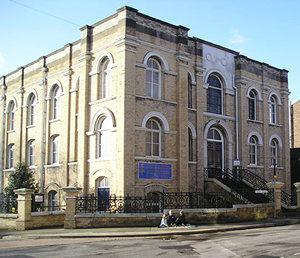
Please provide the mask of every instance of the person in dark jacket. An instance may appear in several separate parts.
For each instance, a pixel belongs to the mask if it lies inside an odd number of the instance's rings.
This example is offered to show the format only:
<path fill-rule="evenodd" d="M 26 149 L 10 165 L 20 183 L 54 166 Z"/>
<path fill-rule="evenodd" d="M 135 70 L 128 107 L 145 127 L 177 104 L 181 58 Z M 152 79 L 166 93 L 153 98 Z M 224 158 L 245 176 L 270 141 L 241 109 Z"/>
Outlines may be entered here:
<path fill-rule="evenodd" d="M 170 210 L 168 215 L 167 218 L 167 223 L 169 227 L 177 225 L 176 224 L 176 219 L 174 215 L 172 210 Z"/>
<path fill-rule="evenodd" d="M 187 224 L 184 213 L 183 211 L 180 211 L 179 216 L 176 220 L 176 226 L 186 226 Z"/>

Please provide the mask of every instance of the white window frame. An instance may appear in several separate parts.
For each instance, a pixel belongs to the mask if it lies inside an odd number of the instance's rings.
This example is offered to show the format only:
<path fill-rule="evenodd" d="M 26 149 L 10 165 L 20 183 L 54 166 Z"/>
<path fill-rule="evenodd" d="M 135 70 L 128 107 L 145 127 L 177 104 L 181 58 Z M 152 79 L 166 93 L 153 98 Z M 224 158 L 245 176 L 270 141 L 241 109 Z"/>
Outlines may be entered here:
<path fill-rule="evenodd" d="M 29 142 L 28 140 L 28 166 L 33 166 L 35 163 L 35 142 L 34 140 L 30 140 Z"/>
<path fill-rule="evenodd" d="M 249 107 L 248 105 L 249 111 L 249 119 L 252 120 L 256 121 L 257 119 L 257 93 L 256 91 L 252 89 L 249 93 L 249 103 L 248 101 Z M 254 103 L 254 118 L 252 118 L 254 119 L 250 118 L 250 102 L 253 101 Z M 251 93 L 253 93 L 254 97 L 251 97 Z"/>
<path fill-rule="evenodd" d="M 8 131 L 13 131 L 15 126 L 14 127 L 15 123 L 15 115 L 16 105 L 14 101 L 12 101 L 9 103 L 8 112 Z"/>
<path fill-rule="evenodd" d="M 269 108 L 270 116 L 270 123 L 272 124 L 276 124 L 277 122 L 277 99 L 275 95 L 272 95 L 270 98 Z"/>
<path fill-rule="evenodd" d="M 156 99 L 161 99 L 161 73 L 162 69 L 160 64 L 158 60 L 153 57 L 152 57 L 147 60 L 146 77 L 146 96 Z M 154 96 L 154 73 L 157 73 L 158 75 L 158 89 L 157 96 L 158 97 Z M 152 61 L 157 64 L 158 68 L 158 69 L 153 68 L 148 66 L 148 62 L 151 61 Z M 147 81 L 147 73 L 150 72 L 151 72 L 151 80 L 149 81 Z M 147 94 L 148 88 L 147 86 L 149 82 L 150 86 L 150 95 Z"/>
<path fill-rule="evenodd" d="M 273 138 L 271 141 L 270 147 L 271 153 L 271 166 L 274 166 L 274 159 L 275 161 L 275 165 L 277 168 L 278 164 L 278 148 L 279 144 L 277 140 L 278 139 Z"/>
<path fill-rule="evenodd" d="M 51 147 L 50 154 L 51 152 L 50 159 L 50 163 L 53 164 L 59 164 L 59 136 L 57 135 L 51 137 Z"/>
<path fill-rule="evenodd" d="M 161 147 L 162 141 L 161 137 L 162 133 L 162 129 L 160 124 L 156 119 L 152 118 L 150 118 L 147 122 L 145 128 L 146 134 L 149 133 L 150 133 L 150 142 L 148 143 L 145 138 L 145 146 L 147 146 L 147 144 L 150 144 L 150 154 L 151 155 L 147 154 L 147 147 L 145 150 L 146 156 L 149 157 L 161 157 Z M 153 137 L 154 139 L 153 135 L 154 133 L 158 133 L 158 155 L 154 155 L 153 146 L 154 146 Z M 157 125 L 159 129 L 152 129 L 147 127 L 147 125 L 148 121 L 152 121 L 157 124 Z"/>
<path fill-rule="evenodd" d="M 111 128 L 112 127 L 108 126 L 105 128 L 103 128 L 103 123 L 110 123 L 110 119 L 105 116 L 100 119 L 99 120 L 97 125 L 96 140 L 96 158 L 101 158 L 108 157 L 109 155 L 109 148 L 110 134 Z"/>
<path fill-rule="evenodd" d="M 251 136 L 249 140 L 249 156 L 250 160 L 249 165 L 258 165 L 258 141 L 255 136 Z M 254 155 L 254 163 L 252 163 L 252 158 Z M 251 142 L 252 138 L 254 142 Z M 254 149 L 254 153 L 253 151 Z"/>
<path fill-rule="evenodd" d="M 29 98 L 28 107 L 28 126 L 31 126 L 35 124 L 35 115 L 36 107 L 35 109 L 36 101 L 36 96 L 33 94 L 31 94 Z"/>
<path fill-rule="evenodd" d="M 58 192 L 57 192 L 53 190 L 51 190 L 48 194 L 48 199 L 49 211 L 54 211 L 58 210 L 58 204 L 59 206 L 58 199 Z"/>
<path fill-rule="evenodd" d="M 207 105 L 207 112 L 215 114 L 218 114 L 223 115 L 224 109 L 223 111 L 224 101 L 224 95 L 223 97 L 224 91 L 224 86 L 222 81 L 219 75 L 215 74 L 210 74 L 207 78 L 207 86 L 208 84 L 207 91 L 207 98 L 205 99 L 208 99 L 208 90 L 211 89 L 220 91 L 221 99 L 221 109 L 220 107 L 221 112 L 220 113 L 216 113 L 212 112 L 209 110 L 208 109 L 208 102 Z M 208 80 L 211 76 L 215 77 L 220 82 L 221 88 L 215 87 L 213 85 L 209 85 Z"/>
<path fill-rule="evenodd" d="M 10 144 L 9 146 L 8 144 L 7 161 L 7 168 L 10 169 L 14 167 L 14 151 L 15 147 L 14 144 Z"/>
<path fill-rule="evenodd" d="M 110 97 L 111 81 L 111 63 L 109 59 L 108 58 L 103 62 L 102 69 L 102 75 L 101 73 L 102 81 L 102 98 L 106 98 Z"/>
<path fill-rule="evenodd" d="M 51 107 L 51 118 L 52 120 L 56 120 L 59 119 L 60 113 L 60 89 L 58 85 L 55 85 L 52 90 Z"/>

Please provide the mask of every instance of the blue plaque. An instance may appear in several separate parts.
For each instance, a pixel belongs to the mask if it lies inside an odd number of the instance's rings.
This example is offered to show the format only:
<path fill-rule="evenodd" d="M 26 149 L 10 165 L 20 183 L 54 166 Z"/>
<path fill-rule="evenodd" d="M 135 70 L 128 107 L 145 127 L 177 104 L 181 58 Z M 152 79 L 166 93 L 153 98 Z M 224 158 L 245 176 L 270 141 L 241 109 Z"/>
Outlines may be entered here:
<path fill-rule="evenodd" d="M 140 162 L 139 161 L 138 166 L 139 179 L 149 179 L 164 180 L 168 180 L 172 179 L 172 164 L 156 163 L 152 163 Z"/>

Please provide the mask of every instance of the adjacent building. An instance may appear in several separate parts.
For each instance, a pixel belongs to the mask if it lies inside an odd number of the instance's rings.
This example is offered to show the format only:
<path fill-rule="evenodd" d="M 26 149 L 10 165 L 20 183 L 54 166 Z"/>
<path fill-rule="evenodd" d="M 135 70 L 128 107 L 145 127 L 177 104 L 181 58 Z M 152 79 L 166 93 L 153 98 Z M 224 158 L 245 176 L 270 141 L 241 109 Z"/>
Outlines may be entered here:
<path fill-rule="evenodd" d="M 290 179 L 288 71 L 249 58 L 231 50 L 189 35 L 188 28 L 171 24 L 145 15 L 130 7 L 123 7 L 113 15 L 91 26 L 82 27 L 80 39 L 1 78 L 2 91 L 1 110 L 1 189 L 7 184 L 7 179 L 17 162 L 26 161 L 36 178 L 49 204 L 63 202 L 62 187 L 75 186 L 82 188 L 82 194 L 108 195 L 142 195 L 170 192 L 204 191 L 205 172 L 207 168 L 232 169 L 236 166 L 246 168 L 270 182 L 273 178 L 274 162 L 280 181 L 285 183 L 284 188 L 289 191 Z"/>

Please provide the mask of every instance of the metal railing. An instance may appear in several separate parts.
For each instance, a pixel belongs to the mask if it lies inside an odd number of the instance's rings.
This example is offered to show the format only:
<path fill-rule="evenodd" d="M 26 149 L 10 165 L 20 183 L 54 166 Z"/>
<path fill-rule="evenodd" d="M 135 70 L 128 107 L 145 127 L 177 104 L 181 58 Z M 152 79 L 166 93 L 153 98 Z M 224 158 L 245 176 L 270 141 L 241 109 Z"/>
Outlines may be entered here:
<path fill-rule="evenodd" d="M 17 199 L 13 197 L 3 196 L 5 195 L 0 194 L 0 213 L 16 213 L 17 211 Z"/>
<path fill-rule="evenodd" d="M 115 213 L 161 213 L 165 209 L 175 209 L 208 208 L 230 208 L 234 204 L 238 204 L 247 203 L 229 193 L 223 193 L 211 192 L 207 193 L 193 192 L 178 192 L 174 193 L 164 193 L 159 196 L 142 197 L 136 196 L 127 196 L 123 197 L 111 196 L 106 199 L 99 199 L 93 195 L 77 197 L 76 202 L 76 213 L 92 213 L 96 212 Z"/>

